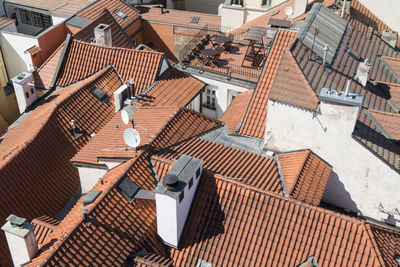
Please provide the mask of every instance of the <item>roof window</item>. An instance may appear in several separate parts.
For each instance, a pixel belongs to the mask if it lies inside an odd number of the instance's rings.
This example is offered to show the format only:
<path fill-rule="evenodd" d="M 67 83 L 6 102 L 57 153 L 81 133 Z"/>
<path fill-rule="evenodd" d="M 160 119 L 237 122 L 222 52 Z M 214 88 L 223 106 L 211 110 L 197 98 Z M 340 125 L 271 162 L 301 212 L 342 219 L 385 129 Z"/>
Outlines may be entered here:
<path fill-rule="evenodd" d="M 200 17 L 196 16 L 192 16 L 190 19 L 190 23 L 193 24 L 198 24 L 200 19 Z"/>
<path fill-rule="evenodd" d="M 127 15 L 118 9 L 116 9 L 113 13 L 117 15 L 119 17 L 124 20 L 128 17 Z"/>
<path fill-rule="evenodd" d="M 93 88 L 91 92 L 97 99 L 103 103 L 105 103 L 109 101 L 109 97 L 107 96 L 105 92 L 98 87 L 97 86 Z"/>

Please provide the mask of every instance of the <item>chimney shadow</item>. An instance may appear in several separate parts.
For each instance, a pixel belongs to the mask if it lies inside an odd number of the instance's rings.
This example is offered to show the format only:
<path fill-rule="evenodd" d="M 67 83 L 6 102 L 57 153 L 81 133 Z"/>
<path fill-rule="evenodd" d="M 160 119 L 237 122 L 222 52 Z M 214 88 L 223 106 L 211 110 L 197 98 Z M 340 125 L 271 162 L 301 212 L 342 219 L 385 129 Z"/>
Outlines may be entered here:
<path fill-rule="evenodd" d="M 186 248 L 203 243 L 212 238 L 225 233 L 225 213 L 220 205 L 221 201 L 220 196 L 217 192 L 221 190 L 217 186 L 215 176 L 210 172 L 204 170 L 202 176 L 191 210 L 189 214 L 188 220 L 182 234 L 179 249 Z"/>

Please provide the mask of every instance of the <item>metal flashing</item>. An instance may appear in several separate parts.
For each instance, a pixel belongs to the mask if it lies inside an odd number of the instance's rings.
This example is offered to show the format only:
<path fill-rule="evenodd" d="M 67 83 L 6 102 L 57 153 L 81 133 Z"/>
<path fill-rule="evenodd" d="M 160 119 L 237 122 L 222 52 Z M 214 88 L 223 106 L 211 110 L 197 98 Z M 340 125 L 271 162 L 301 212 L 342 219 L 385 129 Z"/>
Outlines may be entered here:
<path fill-rule="evenodd" d="M 65 24 L 74 27 L 81 28 L 81 29 L 83 28 L 92 22 L 92 20 L 84 17 L 81 17 L 77 15 L 75 15 L 70 19 L 65 22 Z"/>
<path fill-rule="evenodd" d="M 332 102 L 346 105 L 355 106 L 361 107 L 361 106 L 363 102 L 364 96 L 358 94 L 354 94 L 350 93 L 346 96 L 345 92 L 337 91 L 333 89 L 326 88 L 322 88 L 320 93 L 319 96 L 320 99 L 327 102 Z"/>
<path fill-rule="evenodd" d="M 68 33 L 64 44 L 63 50 L 60 57 L 56 68 L 54 74 L 53 79 L 49 87 L 50 87 L 50 91 L 51 90 L 55 89 L 56 82 L 58 78 L 62 68 L 66 59 L 66 56 L 69 51 L 71 42 L 72 42 L 72 35 Z"/>
<path fill-rule="evenodd" d="M 93 203 L 101 193 L 101 191 L 89 191 L 86 196 L 82 201 L 83 204 L 86 205 Z"/>

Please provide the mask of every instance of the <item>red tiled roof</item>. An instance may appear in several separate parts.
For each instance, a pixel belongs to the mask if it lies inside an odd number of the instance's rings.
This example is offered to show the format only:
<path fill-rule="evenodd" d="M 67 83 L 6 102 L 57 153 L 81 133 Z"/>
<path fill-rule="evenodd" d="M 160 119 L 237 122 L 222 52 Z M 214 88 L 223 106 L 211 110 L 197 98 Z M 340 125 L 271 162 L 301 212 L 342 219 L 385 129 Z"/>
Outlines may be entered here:
<path fill-rule="evenodd" d="M 94 37 L 94 28 L 98 26 L 99 24 L 103 24 L 110 25 L 111 29 L 112 41 L 112 46 L 115 47 L 129 48 L 133 48 L 133 45 L 126 34 L 114 21 L 109 13 L 103 12 L 101 16 L 94 20 L 74 35 L 74 38 L 87 42 L 91 42 Z"/>
<path fill-rule="evenodd" d="M 201 91 L 206 85 L 206 84 L 189 75 L 186 74 L 176 69 L 170 69 L 172 70 L 145 95 L 148 96 L 138 101 L 144 105 L 159 106 L 173 106 L 184 107 L 190 103 Z"/>
<path fill-rule="evenodd" d="M 70 133 L 70 120 L 74 119 L 77 127 L 89 134 L 98 132 L 101 128 L 111 117 L 114 112 L 113 92 L 120 87 L 122 83 L 112 67 L 108 67 L 87 79 L 62 90 L 53 93 L 33 110 L 21 124 L 14 127 L 4 135 L 4 139 L 0 144 L 0 183 L 2 203 L 0 207 L 0 221 L 3 221 L 11 213 L 24 217 L 30 220 L 44 214 L 54 216 L 63 206 L 79 185 L 79 176 L 76 168 L 68 162 L 76 152 L 88 142 L 89 136 L 85 134 L 77 140 Z M 11 263 L 4 235 L 0 235 L 0 265 L 10 265 Z M 111 99 L 104 104 L 97 100 L 90 91 L 95 86 L 102 88 L 108 87 L 107 95 Z"/>
<path fill-rule="evenodd" d="M 371 237 L 373 237 L 381 254 L 381 255 L 386 263 L 386 266 L 398 266 L 398 262 L 396 262 L 395 257 L 400 255 L 400 232 L 398 231 L 390 230 L 374 224 L 367 225 L 367 226 L 372 234 Z"/>
<path fill-rule="evenodd" d="M 261 156 L 240 150 L 204 140 L 197 138 L 193 138 L 193 139 L 171 147 L 159 153 L 157 155 L 167 159 L 177 159 L 183 154 L 198 158 L 203 160 L 203 167 L 208 170 L 222 175 L 226 177 L 232 177 L 239 180 L 244 183 L 264 190 L 280 193 L 282 192 L 282 187 L 280 183 L 278 168 L 274 159 Z"/>
<path fill-rule="evenodd" d="M 53 79 L 54 73 L 60 60 L 64 46 L 65 41 L 58 47 L 40 67 L 40 68 L 36 70 L 33 74 L 35 86 L 35 88 L 48 89 L 50 88 L 51 83 Z"/>
<path fill-rule="evenodd" d="M 85 78 L 89 74 L 102 68 L 108 64 L 112 64 L 116 69 L 124 81 L 132 79 L 135 81 L 136 93 L 140 93 L 155 81 L 163 53 L 141 51 L 130 49 L 110 47 L 102 47 L 76 40 L 72 40 L 66 60 L 57 80 L 56 85 L 61 86 L 65 86 Z"/>
<path fill-rule="evenodd" d="M 387 138 L 395 140 L 400 140 L 400 114 L 396 113 L 392 113 L 375 110 L 370 109 L 369 112 L 373 117 L 378 124 L 378 127 L 383 133 Z"/>
<path fill-rule="evenodd" d="M 368 26 L 372 27 L 376 31 L 380 34 L 385 30 L 393 30 L 377 17 L 367 8 L 357 0 L 351 0 L 351 8 L 350 15 L 345 14 L 345 19 L 347 20 L 360 31 L 366 36 L 368 36 Z M 399 45 L 400 36 L 397 43 Z"/>
<path fill-rule="evenodd" d="M 212 28 L 216 28 L 220 27 L 221 23 L 221 17 L 217 15 L 179 10 L 169 9 L 164 8 L 164 14 L 161 14 L 161 9 L 157 7 L 138 7 L 141 13 L 141 16 L 143 20 L 151 22 L 159 22 L 164 24 L 166 23 L 168 24 L 179 25 L 202 28 L 207 25 Z M 200 18 L 198 23 L 194 24 L 190 23 L 191 17 L 196 16 Z"/>
<path fill-rule="evenodd" d="M 269 97 L 269 99 L 293 105 L 310 110 L 315 111 L 317 108 L 320 101 L 318 97 L 310 85 L 308 81 L 299 67 L 292 54 L 288 50 L 284 52 L 274 80 Z"/>
<path fill-rule="evenodd" d="M 168 172 L 172 167 L 175 162 L 174 160 L 169 160 L 162 157 L 157 156 L 153 155 L 151 158 L 151 161 L 154 167 L 157 177 L 159 181 L 162 181 L 163 178 Z"/>
<path fill-rule="evenodd" d="M 275 41 L 264 68 L 264 70 L 256 89 L 248 110 L 244 118 L 243 124 L 240 130 L 240 134 L 254 137 L 263 138 L 265 131 L 265 126 L 267 110 L 267 104 L 269 95 L 273 80 L 274 80 L 278 67 L 280 61 L 284 50 L 289 47 L 291 41 L 297 33 L 288 31 L 280 30 L 277 34 Z"/>
<path fill-rule="evenodd" d="M 141 267 L 172 267 L 173 265 L 172 266 L 173 261 L 170 259 L 154 254 L 147 254 L 144 256 L 140 257 L 136 257 L 134 260 L 134 265 L 132 266 Z"/>
<path fill-rule="evenodd" d="M 64 16 L 70 16 L 74 14 L 92 2 L 94 0 L 70 0 L 65 2 L 59 1 L 37 0 L 8 0 L 5 2 L 19 4 L 25 6 L 42 9 L 49 10 L 53 14 L 58 14 Z"/>
<path fill-rule="evenodd" d="M 389 96 L 390 94 L 390 99 L 389 99 L 400 111 L 400 84 L 391 83 L 387 82 L 380 81 L 376 81 L 382 89 L 388 93 Z"/>
<path fill-rule="evenodd" d="M 398 77 L 400 77 L 400 59 L 392 57 L 383 56 L 381 57 L 385 62 Z"/>
<path fill-rule="evenodd" d="M 366 228 L 366 222 L 271 193 L 261 191 L 255 188 L 246 186 L 241 183 L 215 175 L 203 175 L 185 228 L 182 235 L 182 239 L 179 250 L 170 248 L 170 254 L 176 267 L 196 265 L 199 258 L 216 266 L 297 266 L 313 255 L 320 266 L 385 266 L 383 260 Z M 385 244 L 390 245 L 390 240 L 385 238 Z"/>
<path fill-rule="evenodd" d="M 314 204 L 315 205 L 319 205 L 327 183 L 332 170 L 332 167 L 323 162 L 313 153 L 309 150 L 302 151 L 279 154 L 278 157 L 285 185 L 286 194 L 298 200 Z"/>
<path fill-rule="evenodd" d="M 77 40 L 72 40 L 69 46 L 68 52 L 65 56 L 64 62 L 55 85 L 63 87 L 84 79 L 92 73 L 97 71 L 107 65 L 112 64 L 116 69 L 124 82 L 131 79 L 135 80 L 136 92 L 140 93 L 154 82 L 158 73 L 159 67 L 163 54 L 157 52 L 137 51 L 139 50 L 111 47 L 101 47 L 94 44 L 87 43 Z M 44 88 L 49 89 L 59 57 L 55 56 L 43 65 L 39 70 L 35 80 L 35 84 L 41 83 L 47 87 Z"/>
<path fill-rule="evenodd" d="M 38 243 L 39 247 L 40 247 L 46 237 L 54 231 L 60 222 L 60 221 L 57 220 L 51 217 L 45 215 L 37 218 L 33 219 L 31 223 L 35 226 L 34 227 L 33 229 L 35 238 Z"/>
<path fill-rule="evenodd" d="M 96 265 L 117 266 L 124 265 L 129 255 L 139 251 L 143 247 L 160 255 L 164 255 L 164 250 L 157 237 L 154 201 L 148 200 L 136 199 L 130 204 L 115 186 L 126 173 L 137 185 L 144 189 L 155 189 L 150 169 L 147 165 L 147 156 L 145 152 L 135 160 L 128 161 L 111 170 L 105 175 L 103 184 L 99 183 L 94 186 L 93 190 L 102 192 L 100 196 L 91 204 L 84 206 L 81 201 L 85 196 L 79 200 L 61 223 L 45 241 L 38 255 L 28 266 L 92 266 Z M 88 217 L 91 221 L 90 227 L 84 220 L 81 211 L 84 207 L 89 210 Z"/>
<path fill-rule="evenodd" d="M 227 125 L 231 133 L 237 131 L 240 125 L 248 107 L 252 96 L 254 92 L 255 91 L 247 91 L 249 92 L 240 93 L 237 95 L 229 106 L 220 119 L 223 123 Z"/>
<path fill-rule="evenodd" d="M 133 8 L 127 4 L 122 1 L 118 0 L 98 0 L 77 14 L 78 16 L 93 20 L 98 19 L 103 13 L 106 8 L 109 11 L 118 24 L 124 29 L 130 25 L 136 20 L 140 18 L 140 14 Z M 114 13 L 117 9 L 123 12 L 128 18 L 123 19 Z"/>

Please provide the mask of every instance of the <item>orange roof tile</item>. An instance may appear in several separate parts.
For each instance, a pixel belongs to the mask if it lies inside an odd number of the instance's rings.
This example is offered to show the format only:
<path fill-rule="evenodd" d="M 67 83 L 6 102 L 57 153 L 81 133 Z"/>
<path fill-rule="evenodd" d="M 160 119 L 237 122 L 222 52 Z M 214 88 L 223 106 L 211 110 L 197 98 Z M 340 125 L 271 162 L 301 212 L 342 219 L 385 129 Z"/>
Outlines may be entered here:
<path fill-rule="evenodd" d="M 368 27 L 371 27 L 380 34 L 385 30 L 393 30 L 377 17 L 367 8 L 362 4 L 361 4 L 359 0 L 351 0 L 351 8 L 350 15 L 345 14 L 344 18 L 350 22 L 354 26 L 366 36 L 368 36 Z M 397 45 L 399 45 L 400 35 L 398 40 Z"/>
<path fill-rule="evenodd" d="M 332 167 L 328 165 L 318 158 L 314 153 L 309 150 L 279 154 L 278 158 L 282 173 L 286 191 L 286 194 L 298 200 L 310 203 L 315 205 L 319 205 L 327 183 L 332 170 Z"/>
<path fill-rule="evenodd" d="M 192 139 L 159 152 L 158 156 L 168 159 L 177 159 L 183 154 L 202 159 L 204 168 L 208 170 L 222 175 L 226 177 L 233 177 L 233 179 L 237 179 L 246 184 L 265 190 L 279 193 L 283 191 L 280 182 L 278 169 L 275 160 L 240 150 L 204 140 L 197 138 Z"/>
<path fill-rule="evenodd" d="M 206 84 L 195 78 L 180 71 L 176 69 L 171 69 L 169 73 L 153 87 L 152 87 L 150 91 L 146 93 L 146 97 L 142 98 L 139 102 L 146 106 L 148 105 L 153 106 L 173 106 L 184 107 L 188 105 L 201 91 L 206 85 Z"/>
<path fill-rule="evenodd" d="M 230 131 L 233 132 L 237 131 L 240 125 L 248 107 L 252 96 L 254 92 L 255 91 L 247 91 L 249 92 L 240 93 L 237 95 L 229 106 L 220 119 L 223 123 L 227 125 Z"/>
<path fill-rule="evenodd" d="M 154 167 L 158 181 L 162 181 L 163 178 L 168 172 L 172 167 L 175 162 L 176 161 L 165 159 L 165 158 L 154 155 L 151 158 L 152 163 Z"/>
<path fill-rule="evenodd" d="M 376 81 L 379 85 L 379 86 L 386 94 L 390 96 L 389 100 L 390 100 L 395 107 L 400 110 L 400 84 L 386 82 L 380 81 Z"/>
<path fill-rule="evenodd" d="M 384 56 L 381 57 L 387 65 L 395 74 L 398 77 L 400 77 L 400 59 L 392 57 Z"/>
<path fill-rule="evenodd" d="M 88 19 L 95 20 L 99 18 L 103 13 L 106 8 L 118 24 L 124 29 L 125 29 L 129 26 L 135 21 L 140 18 L 140 14 L 133 8 L 126 3 L 122 1 L 118 0 L 98 0 L 92 4 L 87 6 L 84 10 L 80 11 L 77 15 Z M 123 19 L 114 13 L 117 9 L 125 14 L 128 18 Z"/>
<path fill-rule="evenodd" d="M 187 266 L 194 266 L 199 258 L 216 266 L 298 266 L 313 255 L 320 266 L 385 266 L 381 256 L 369 234 L 365 222 L 324 209 L 271 193 L 246 186 L 239 182 L 217 176 L 203 175 L 202 179 L 185 228 L 182 235 L 182 239 L 179 250 L 170 248 L 170 254 L 176 267 Z M 386 239 L 382 241 L 389 245 L 391 240 Z"/>
<path fill-rule="evenodd" d="M 34 227 L 33 229 L 35 238 L 38 243 L 39 247 L 40 247 L 46 237 L 54 231 L 60 222 L 60 221 L 51 217 L 45 215 L 37 218 L 33 219 L 31 223 L 35 226 Z"/>
<path fill-rule="evenodd" d="M 141 16 L 143 20 L 151 22 L 157 22 L 170 24 L 177 25 L 189 26 L 191 27 L 202 28 L 207 25 L 211 28 L 216 28 L 220 27 L 221 23 L 221 17 L 217 15 L 179 10 L 169 9 L 164 8 L 164 14 L 161 14 L 161 9 L 157 7 L 138 7 L 141 13 Z M 198 23 L 194 24 L 190 23 L 191 17 L 196 16 L 200 18 Z"/>
<path fill-rule="evenodd" d="M 13 127 L 5 134 L 0 146 L 0 186 L 3 190 L 0 195 L 4 200 L 0 208 L 0 220 L 4 220 L 11 213 L 24 217 L 30 220 L 45 213 L 53 217 L 62 207 L 79 185 L 79 176 L 76 168 L 71 165 L 69 161 L 77 151 L 89 141 L 89 134 L 98 132 L 114 113 L 113 92 L 120 87 L 122 83 L 112 67 L 108 67 L 83 81 L 64 89 L 53 93 L 33 110 L 21 124 Z M 11 263 L 4 235 L 0 235 L 0 265 L 10 265 Z M 91 92 L 95 85 L 101 88 L 109 88 L 107 94 L 111 99 L 103 105 Z M 70 119 L 75 119 L 77 127 L 88 133 L 76 140 L 70 132 Z"/>
<path fill-rule="evenodd" d="M 264 138 L 267 109 L 267 104 L 270 91 L 274 79 L 284 50 L 289 47 L 290 42 L 294 39 L 296 33 L 288 31 L 280 30 L 277 34 L 271 51 L 266 62 L 263 73 L 258 84 L 248 110 L 244 118 L 243 124 L 240 130 L 240 134 L 260 138 Z"/>
<path fill-rule="evenodd" d="M 108 64 L 112 64 L 116 69 L 124 81 L 132 79 L 135 81 L 136 93 L 140 93 L 154 82 L 158 73 L 161 60 L 163 53 L 142 51 L 130 49 L 110 47 L 102 47 L 76 40 L 72 40 L 70 45 L 68 54 L 66 55 L 65 62 L 59 74 L 56 84 L 58 86 L 65 86 L 85 78 L 92 72 L 102 68 Z"/>
<path fill-rule="evenodd" d="M 112 18 L 112 15 L 104 11 L 101 16 L 94 20 L 83 28 L 77 33 L 74 36 L 74 38 L 87 42 L 91 42 L 94 37 L 94 28 L 100 24 L 104 24 L 112 26 L 111 27 L 112 46 L 116 47 L 129 48 L 133 48 L 133 44 L 127 35 Z"/>
<path fill-rule="evenodd" d="M 173 261 L 170 259 L 154 254 L 147 254 L 144 256 L 140 257 L 136 257 L 134 260 L 134 266 L 139 267 L 172 267 L 173 265 L 172 266 Z"/>
<path fill-rule="evenodd" d="M 317 96 L 304 75 L 290 51 L 286 50 L 283 55 L 270 92 L 269 99 L 293 105 L 310 110 L 315 111 L 317 108 L 320 101 L 318 96 Z"/>
<path fill-rule="evenodd" d="M 370 230 L 372 234 L 371 236 L 375 241 L 379 250 L 381 253 L 381 255 L 386 263 L 386 266 L 398 266 L 398 261 L 396 261 L 395 256 L 400 257 L 400 232 L 398 231 L 390 230 L 386 228 L 373 224 L 367 225 Z"/>
<path fill-rule="evenodd" d="M 94 0 L 71 0 L 64 2 L 58 1 L 36 0 L 8 0 L 5 2 L 19 4 L 23 6 L 34 7 L 43 9 L 48 10 L 53 14 L 57 14 L 65 16 L 70 16 L 74 14 Z"/>
<path fill-rule="evenodd" d="M 386 138 L 394 140 L 400 140 L 400 114 L 396 113 L 393 113 L 385 112 L 371 109 L 367 111 L 373 116 L 374 122 Z"/>

